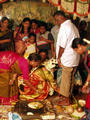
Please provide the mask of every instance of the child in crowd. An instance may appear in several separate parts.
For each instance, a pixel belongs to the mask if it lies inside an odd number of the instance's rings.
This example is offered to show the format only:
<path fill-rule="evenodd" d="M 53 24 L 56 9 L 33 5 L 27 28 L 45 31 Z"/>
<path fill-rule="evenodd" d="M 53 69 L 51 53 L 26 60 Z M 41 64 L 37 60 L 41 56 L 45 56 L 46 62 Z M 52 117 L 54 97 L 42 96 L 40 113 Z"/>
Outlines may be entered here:
<path fill-rule="evenodd" d="M 59 89 L 56 84 L 52 75 L 45 67 L 45 66 L 40 65 L 41 61 L 41 58 L 39 54 L 35 53 L 34 53 L 29 56 L 30 61 L 29 64 L 30 64 L 32 68 L 30 74 L 30 84 L 34 86 L 36 90 L 31 89 L 33 88 L 29 89 L 29 87 L 25 85 L 24 88 L 24 90 L 21 90 L 20 88 L 20 95 L 21 93 L 20 97 L 23 98 L 28 99 L 26 100 L 36 99 L 41 100 L 45 99 L 48 95 L 50 90 L 50 88 L 54 88 L 52 89 L 58 92 L 59 92 Z"/>
<path fill-rule="evenodd" d="M 40 48 L 39 53 L 41 57 L 41 63 L 42 63 L 48 60 L 48 51 L 45 49 L 41 49 Z"/>
<path fill-rule="evenodd" d="M 30 54 L 35 53 L 36 53 L 37 49 L 36 42 L 36 35 L 34 33 L 30 33 L 29 36 L 28 40 L 27 38 L 26 49 L 24 55 L 25 58 L 27 59 L 28 58 Z"/>
<path fill-rule="evenodd" d="M 46 31 L 46 24 L 45 23 L 41 23 L 40 28 L 40 33 L 37 34 L 37 48 L 38 46 L 39 50 L 42 49 L 47 49 L 48 53 L 48 57 L 51 58 L 53 57 L 54 52 L 53 39 L 53 38 L 50 32 L 48 31 Z"/>
<path fill-rule="evenodd" d="M 31 22 L 31 28 L 30 32 L 32 32 L 36 34 L 40 32 L 38 25 L 38 21 L 35 19 L 34 18 Z"/>
<path fill-rule="evenodd" d="M 52 59 L 48 59 L 48 51 L 44 49 L 41 49 L 39 52 L 39 53 L 41 57 L 41 64 L 43 65 L 53 74 L 57 63 L 56 60 L 57 59 L 50 58 Z"/>
<path fill-rule="evenodd" d="M 81 55 L 84 54 L 84 61 L 85 67 L 88 73 L 86 81 L 82 89 L 84 93 L 85 92 L 88 92 L 88 95 L 86 101 L 86 110 L 85 108 L 86 114 L 86 119 L 84 120 L 90 120 L 90 44 L 87 44 L 85 39 L 81 40 L 83 39 L 77 38 L 75 39 L 74 39 L 72 43 L 72 47 L 77 53 Z"/>

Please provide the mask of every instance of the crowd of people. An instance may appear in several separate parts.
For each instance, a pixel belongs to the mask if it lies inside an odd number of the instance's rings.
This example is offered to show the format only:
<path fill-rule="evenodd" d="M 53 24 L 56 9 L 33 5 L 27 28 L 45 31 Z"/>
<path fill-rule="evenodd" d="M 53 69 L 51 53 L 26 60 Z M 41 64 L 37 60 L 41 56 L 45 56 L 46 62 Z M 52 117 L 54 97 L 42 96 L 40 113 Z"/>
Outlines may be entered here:
<path fill-rule="evenodd" d="M 89 36 L 88 35 L 86 30 L 87 24 L 85 21 L 81 21 L 78 25 L 78 26 L 71 21 L 69 17 L 67 17 L 63 11 L 56 11 L 53 16 L 55 20 L 56 25 L 51 28 L 51 30 L 47 30 L 47 24 L 44 22 L 35 20 L 31 20 L 28 17 L 24 18 L 20 25 L 16 27 L 14 31 L 13 31 L 8 27 L 9 25 L 9 20 L 7 17 L 3 17 L 1 21 L 0 30 L 0 90 L 2 90 L 2 92 L 0 92 L 0 104 L 10 104 L 13 100 L 17 101 L 19 98 L 19 96 L 24 98 L 28 100 L 35 99 L 41 100 L 47 98 L 48 94 L 52 95 L 54 91 L 58 92 L 61 100 L 60 99 L 59 105 L 69 105 L 71 102 L 71 95 L 72 97 L 74 87 L 75 79 L 74 79 L 77 69 L 79 70 L 82 80 L 84 85 L 82 89 L 85 93 L 87 91 L 87 87 L 90 83 L 90 41 L 85 39 Z M 52 58 L 57 60 L 58 68 L 56 72 L 54 69 L 47 69 L 47 65 L 45 66 L 44 62 L 49 61 L 47 60 L 53 59 Z M 85 108 L 90 109 L 90 90 L 88 87 L 88 94 L 89 92 L 87 103 Z M 57 79 L 59 79 L 59 84 L 57 84 Z M 22 83 L 19 82 L 23 79 Z M 83 69 L 81 68 L 82 66 L 83 64 Z M 61 72 L 59 70 L 60 68 Z"/>

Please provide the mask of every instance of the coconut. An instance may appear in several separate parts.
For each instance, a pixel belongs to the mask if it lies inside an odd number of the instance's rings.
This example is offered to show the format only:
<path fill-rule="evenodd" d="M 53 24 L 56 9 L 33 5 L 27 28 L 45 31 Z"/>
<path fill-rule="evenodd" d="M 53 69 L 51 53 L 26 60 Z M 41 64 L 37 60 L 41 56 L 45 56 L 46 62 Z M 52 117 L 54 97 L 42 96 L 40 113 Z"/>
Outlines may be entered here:
<path fill-rule="evenodd" d="M 84 107 L 86 103 L 85 100 L 79 100 L 78 102 L 82 108 L 83 107 Z"/>
<path fill-rule="evenodd" d="M 73 107 L 70 105 L 69 107 L 68 105 L 66 109 L 67 113 L 72 114 L 74 111 Z"/>
<path fill-rule="evenodd" d="M 78 107 L 77 110 L 78 112 L 82 112 L 83 110 L 83 108 L 82 107 Z"/>

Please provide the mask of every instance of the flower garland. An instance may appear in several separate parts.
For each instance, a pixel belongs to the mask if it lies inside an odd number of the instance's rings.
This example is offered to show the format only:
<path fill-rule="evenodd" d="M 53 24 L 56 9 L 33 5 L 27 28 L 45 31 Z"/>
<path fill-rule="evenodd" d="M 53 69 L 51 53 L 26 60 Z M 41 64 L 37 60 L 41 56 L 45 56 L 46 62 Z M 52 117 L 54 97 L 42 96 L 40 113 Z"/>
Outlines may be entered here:
<path fill-rule="evenodd" d="M 78 0 L 79 3 L 88 4 L 90 3 L 90 1 L 88 0 Z"/>
<path fill-rule="evenodd" d="M 88 12 L 90 15 L 90 2 L 89 4 Z"/>
<path fill-rule="evenodd" d="M 0 3 L 6 2 L 8 0 L 0 0 Z"/>
<path fill-rule="evenodd" d="M 76 1 L 84 4 L 86 4 L 90 3 L 89 0 L 78 0 Z M 67 2 L 74 2 L 76 0 L 64 0 Z"/>
<path fill-rule="evenodd" d="M 89 0 L 78 0 L 82 2 L 87 2 Z"/>
<path fill-rule="evenodd" d="M 64 0 L 67 2 L 74 2 L 74 0 Z"/>
<path fill-rule="evenodd" d="M 89 0 L 66 0 L 64 1 L 70 2 L 74 2 L 74 8 L 73 12 L 70 12 L 68 11 L 64 8 L 63 7 L 61 3 L 62 0 L 48 0 L 50 3 L 57 7 L 60 6 L 61 9 L 65 12 L 69 14 L 77 14 L 79 16 L 87 16 L 90 12 L 90 4 Z M 86 1 L 88 5 L 88 9 L 87 13 L 83 14 L 78 13 L 77 10 L 77 2 L 81 2 L 82 4 L 86 4 Z"/>

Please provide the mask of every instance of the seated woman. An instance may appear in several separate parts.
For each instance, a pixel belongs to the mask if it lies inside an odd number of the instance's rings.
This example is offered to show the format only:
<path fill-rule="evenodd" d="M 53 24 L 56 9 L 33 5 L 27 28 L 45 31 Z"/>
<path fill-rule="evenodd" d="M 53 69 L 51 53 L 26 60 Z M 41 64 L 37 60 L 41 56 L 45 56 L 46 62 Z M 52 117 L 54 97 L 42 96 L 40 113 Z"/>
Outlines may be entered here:
<path fill-rule="evenodd" d="M 24 89 L 22 89 L 21 85 L 20 88 L 20 98 L 24 98 L 28 100 L 34 99 L 41 100 L 45 99 L 47 97 L 51 87 L 53 92 L 53 89 L 58 92 L 59 92 L 59 89 L 56 84 L 53 78 L 53 75 L 49 72 L 51 71 L 49 71 L 43 66 L 42 65 L 40 66 L 41 59 L 40 55 L 39 55 L 35 53 L 34 53 L 30 55 L 29 58 L 30 62 L 29 62 L 32 68 L 32 69 L 29 75 L 31 76 L 29 76 L 30 78 L 30 84 L 34 86 L 36 90 L 31 89 L 33 88 L 29 89 L 29 87 L 23 84 L 24 85 Z M 21 76 L 19 79 L 20 82 L 21 78 Z"/>

